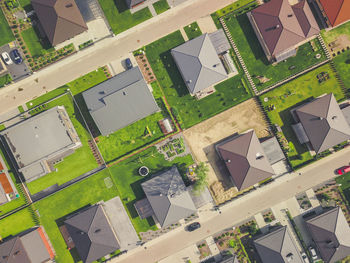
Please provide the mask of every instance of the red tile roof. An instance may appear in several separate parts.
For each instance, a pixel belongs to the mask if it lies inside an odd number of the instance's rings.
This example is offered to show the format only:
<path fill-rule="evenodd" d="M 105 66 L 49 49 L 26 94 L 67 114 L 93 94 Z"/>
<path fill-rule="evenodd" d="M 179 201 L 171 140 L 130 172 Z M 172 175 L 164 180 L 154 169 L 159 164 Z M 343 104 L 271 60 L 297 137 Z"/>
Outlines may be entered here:
<path fill-rule="evenodd" d="M 348 20 L 350 20 L 350 1 L 348 0 L 319 0 L 324 9 L 325 12 L 328 18 L 330 23 L 333 27 L 338 25 Z"/>

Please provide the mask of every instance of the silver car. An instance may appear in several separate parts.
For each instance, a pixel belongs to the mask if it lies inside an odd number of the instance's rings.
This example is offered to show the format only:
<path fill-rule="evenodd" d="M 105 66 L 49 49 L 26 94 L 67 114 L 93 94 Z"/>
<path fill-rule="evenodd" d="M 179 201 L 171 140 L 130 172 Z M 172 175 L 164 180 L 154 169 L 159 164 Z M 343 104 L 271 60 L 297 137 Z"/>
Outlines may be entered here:
<path fill-rule="evenodd" d="M 1 56 L 2 56 L 2 58 L 7 65 L 9 65 L 13 63 L 13 62 L 10 57 L 8 53 L 7 52 L 3 52 Z"/>

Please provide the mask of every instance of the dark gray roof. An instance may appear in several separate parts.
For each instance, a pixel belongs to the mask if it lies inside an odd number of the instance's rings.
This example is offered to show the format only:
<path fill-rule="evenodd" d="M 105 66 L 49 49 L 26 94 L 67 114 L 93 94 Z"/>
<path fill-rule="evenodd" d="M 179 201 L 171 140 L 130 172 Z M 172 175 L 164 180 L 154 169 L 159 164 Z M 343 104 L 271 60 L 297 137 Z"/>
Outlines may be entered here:
<path fill-rule="evenodd" d="M 146 0 L 125 0 L 128 7 L 129 8 L 131 8 L 145 1 Z"/>
<path fill-rule="evenodd" d="M 209 37 L 217 53 L 217 54 L 221 54 L 231 49 L 230 43 L 229 43 L 227 38 L 222 28 L 212 33 L 209 33 Z"/>
<path fill-rule="evenodd" d="M 231 139 L 229 139 L 217 145 L 217 149 L 221 157 L 225 162 L 226 166 L 228 169 L 238 190 L 242 190 L 274 175 L 274 172 L 260 143 L 253 129 L 245 133 Z"/>
<path fill-rule="evenodd" d="M 299 119 L 312 146 L 316 153 L 322 152 L 340 143 L 350 139 L 350 128 L 335 98 L 331 92 L 330 94 L 317 98 L 311 102 L 295 110 L 295 112 Z"/>
<path fill-rule="evenodd" d="M 120 247 L 112 228 L 105 214 L 101 205 L 95 205 L 79 213 L 68 219 L 64 222 L 67 229 L 83 262 L 89 263 L 98 259 L 119 249 Z"/>
<path fill-rule="evenodd" d="M 227 78 L 227 74 L 223 65 L 219 58 L 215 49 L 208 35 L 209 34 L 204 34 L 181 45 L 171 50 L 171 53 L 175 61 L 185 83 L 190 93 L 193 94 L 217 83 Z"/>
<path fill-rule="evenodd" d="M 152 94 L 144 80 L 141 72 L 137 66 L 132 69 L 125 71 L 102 83 L 84 92 L 83 95 L 85 102 L 90 113 L 102 135 L 107 135 L 116 131 L 150 115 L 160 110 L 159 109 L 154 99 Z"/>
<path fill-rule="evenodd" d="M 302 263 L 304 262 L 294 241 L 286 225 L 278 229 L 255 240 L 254 239 L 254 244 L 263 263 Z"/>
<path fill-rule="evenodd" d="M 271 165 L 276 163 L 280 161 L 285 159 L 285 156 L 275 136 L 272 137 L 262 142 L 261 145 Z"/>
<path fill-rule="evenodd" d="M 178 222 L 179 220 L 187 217 L 196 212 L 195 206 L 189 194 L 176 166 L 174 166 L 170 169 L 163 172 L 149 180 L 141 184 L 146 196 L 150 203 L 158 221 L 162 227 Z"/>
<path fill-rule="evenodd" d="M 307 226 L 311 234 L 313 239 L 316 244 L 321 256 L 325 263 L 334 262 L 342 259 L 350 254 L 350 228 L 342 211 L 340 207 L 335 207 L 311 219 L 307 220 Z"/>
<path fill-rule="evenodd" d="M 2 243 L 0 243 L 0 262 L 3 263 L 31 263 L 31 262 L 27 254 L 19 237 L 15 237 Z"/>

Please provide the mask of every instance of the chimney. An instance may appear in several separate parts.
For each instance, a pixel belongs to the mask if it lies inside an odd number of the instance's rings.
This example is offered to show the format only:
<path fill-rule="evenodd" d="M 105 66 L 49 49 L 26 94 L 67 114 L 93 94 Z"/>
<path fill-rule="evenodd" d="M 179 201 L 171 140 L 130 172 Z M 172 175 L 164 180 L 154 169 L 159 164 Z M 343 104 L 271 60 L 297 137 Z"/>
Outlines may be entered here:
<path fill-rule="evenodd" d="M 337 116 L 335 114 L 333 117 L 332 115 L 332 120 L 336 120 L 337 118 Z"/>
<path fill-rule="evenodd" d="M 319 120 L 323 120 L 323 117 L 319 117 Z"/>
<path fill-rule="evenodd" d="M 287 261 L 290 262 L 293 260 L 293 253 L 290 253 L 286 255 Z"/>
<path fill-rule="evenodd" d="M 188 80 L 187 82 L 188 84 L 193 82 L 191 81 L 193 80 Z"/>
<path fill-rule="evenodd" d="M 101 231 L 101 229 L 97 229 L 93 232 L 96 233 L 102 232 Z"/>
<path fill-rule="evenodd" d="M 74 4 L 70 3 L 64 6 L 67 8 L 73 7 L 73 5 Z"/>
<path fill-rule="evenodd" d="M 293 14 L 289 14 L 288 17 L 293 17 Z"/>
<path fill-rule="evenodd" d="M 264 158 L 264 156 L 259 152 L 257 153 L 256 154 L 256 160 L 258 160 Z"/>

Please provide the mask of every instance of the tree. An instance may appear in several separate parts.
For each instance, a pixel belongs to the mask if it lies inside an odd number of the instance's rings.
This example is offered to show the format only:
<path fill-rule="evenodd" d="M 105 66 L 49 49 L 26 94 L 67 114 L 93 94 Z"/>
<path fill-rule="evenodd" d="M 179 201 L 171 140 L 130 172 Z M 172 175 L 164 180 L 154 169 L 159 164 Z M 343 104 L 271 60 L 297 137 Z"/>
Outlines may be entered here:
<path fill-rule="evenodd" d="M 208 180 L 207 176 L 209 171 L 209 167 L 203 162 L 200 162 L 196 167 L 194 171 L 196 175 L 196 180 L 193 186 L 193 190 L 194 194 L 198 195 L 203 191 L 206 186 L 208 182 Z"/>

